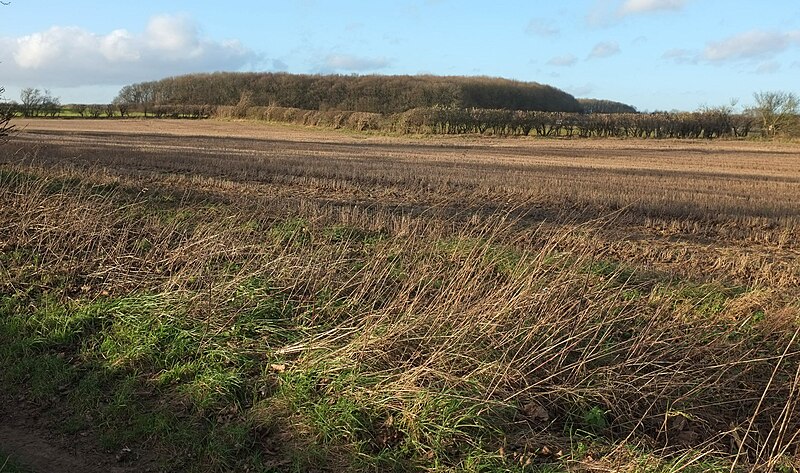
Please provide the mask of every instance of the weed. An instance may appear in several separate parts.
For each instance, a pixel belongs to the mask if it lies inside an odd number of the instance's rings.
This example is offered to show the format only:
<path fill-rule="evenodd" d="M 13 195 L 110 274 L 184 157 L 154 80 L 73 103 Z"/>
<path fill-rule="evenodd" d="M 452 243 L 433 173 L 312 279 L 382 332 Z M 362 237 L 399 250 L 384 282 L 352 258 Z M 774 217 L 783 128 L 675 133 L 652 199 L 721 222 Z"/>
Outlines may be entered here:
<path fill-rule="evenodd" d="M 309 222 L 304 219 L 291 219 L 285 221 L 276 223 L 270 228 L 269 233 L 279 243 L 285 245 L 304 245 L 312 242 L 312 236 Z"/>

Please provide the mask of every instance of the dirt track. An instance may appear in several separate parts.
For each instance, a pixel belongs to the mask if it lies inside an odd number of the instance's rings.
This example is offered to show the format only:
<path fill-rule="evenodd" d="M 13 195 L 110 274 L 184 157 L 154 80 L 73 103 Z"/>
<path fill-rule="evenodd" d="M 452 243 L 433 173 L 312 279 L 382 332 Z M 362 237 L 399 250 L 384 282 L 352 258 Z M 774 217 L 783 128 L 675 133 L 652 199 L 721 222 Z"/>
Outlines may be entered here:
<path fill-rule="evenodd" d="M 0 450 L 5 454 L 10 455 L 12 461 L 33 473 L 136 473 L 144 471 L 154 471 L 143 461 L 119 462 L 116 454 L 101 451 L 94 447 L 89 437 L 54 434 L 48 427 L 47 423 L 40 418 L 40 410 L 12 400 L 0 398 Z M 131 461 L 137 453 L 131 452 Z"/>

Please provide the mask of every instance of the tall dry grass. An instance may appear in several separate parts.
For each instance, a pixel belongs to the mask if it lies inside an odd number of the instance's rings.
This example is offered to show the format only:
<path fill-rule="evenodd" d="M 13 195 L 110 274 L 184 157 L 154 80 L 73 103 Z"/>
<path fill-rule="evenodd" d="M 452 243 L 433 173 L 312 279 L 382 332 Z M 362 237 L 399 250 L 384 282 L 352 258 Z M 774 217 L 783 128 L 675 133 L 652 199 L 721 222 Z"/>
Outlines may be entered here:
<path fill-rule="evenodd" d="M 336 217 L 352 212 L 379 221 L 434 214 L 462 224 L 474 214 L 484 216 L 511 211 L 521 227 L 541 227 L 556 234 L 575 224 L 591 221 L 599 215 L 615 214 L 614 221 L 588 239 L 581 236 L 570 240 L 564 247 L 598 246 L 615 258 L 658 271 L 730 284 L 761 285 L 794 291 L 800 278 L 797 259 L 800 230 L 798 219 L 798 155 L 790 145 L 747 143 L 705 143 L 672 141 L 656 144 L 637 142 L 541 142 L 476 140 L 375 140 L 271 127 L 236 128 L 226 125 L 241 138 L 220 138 L 227 129 L 202 122 L 189 142 L 179 136 L 189 131 L 171 122 L 158 123 L 166 134 L 156 134 L 134 121 L 137 134 L 75 132 L 22 135 L 13 147 L 4 148 L 3 162 L 36 162 L 44 166 L 55 164 L 81 169 L 108 168 L 122 179 L 142 180 L 176 196 L 199 189 L 243 208 L 284 207 L 285 213 L 300 206 Z"/>
<path fill-rule="evenodd" d="M 177 156 L 168 166 L 187 162 L 187 176 L 164 175 L 153 155 L 138 163 L 147 170 L 134 171 L 133 153 L 91 157 L 110 167 L 88 173 L 85 167 L 4 166 L 0 180 L 0 234 L 5 294 L 46 292 L 65 300 L 143 293 L 180 295 L 186 302 L 185 317 L 203 321 L 215 335 L 230 332 L 249 307 L 231 305 L 231 296 L 255 279 L 264 281 L 302 319 L 292 329 L 291 342 L 274 344 L 245 339 L 235 348 L 268 360 L 281 359 L 280 369 L 313 377 L 316 391 L 336 402 L 342 398 L 365 408 L 377 426 L 365 436 L 386 448 L 403 441 L 421 459 L 427 451 L 447 452 L 460 442 L 491 449 L 500 446 L 533 455 L 544 447 L 569 446 L 571 437 L 585 435 L 605 439 L 611 446 L 643 445 L 650 451 L 691 456 L 693 451 L 728 458 L 732 465 L 769 470 L 797 458 L 800 424 L 797 402 L 800 385 L 799 307 L 780 299 L 784 281 L 763 281 L 764 286 L 743 288 L 704 284 L 642 266 L 640 259 L 622 260 L 602 243 L 602 222 L 531 226 L 519 218 L 519 206 L 456 214 L 430 206 L 416 213 L 364 207 L 346 200 L 330 204 L 316 195 L 291 201 L 278 192 L 264 199 L 253 198 L 263 188 L 236 174 L 215 179 L 203 164 Z M 345 193 L 354 182 L 363 193 L 365 178 L 334 167 L 328 184 L 312 183 L 312 188 Z M 269 184 L 302 188 L 314 172 L 281 164 Z M 397 188 L 419 193 L 431 184 L 422 172 L 416 185 L 407 171 Z M 287 420 L 299 432 L 305 419 L 300 414 Z M 58 150 L 48 150 L 45 162 L 59 155 Z"/>

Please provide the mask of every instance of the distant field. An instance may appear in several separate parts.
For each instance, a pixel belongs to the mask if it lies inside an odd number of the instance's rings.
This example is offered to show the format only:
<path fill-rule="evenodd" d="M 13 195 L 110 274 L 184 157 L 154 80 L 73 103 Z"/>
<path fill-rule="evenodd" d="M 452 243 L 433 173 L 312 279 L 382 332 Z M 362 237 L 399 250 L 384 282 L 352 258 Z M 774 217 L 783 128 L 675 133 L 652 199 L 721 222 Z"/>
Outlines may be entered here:
<path fill-rule="evenodd" d="M 20 133 L 0 151 L 0 363 L 13 368 L 0 372 L 0 391 L 37 409 L 55 403 L 65 419 L 51 424 L 69 435 L 83 435 L 115 453 L 126 446 L 142 454 L 134 460 L 186 471 L 380 470 L 495 471 L 798 471 L 800 458 L 800 144 L 740 141 L 491 138 L 474 136 L 401 138 L 248 122 L 157 120 L 16 120 Z"/>

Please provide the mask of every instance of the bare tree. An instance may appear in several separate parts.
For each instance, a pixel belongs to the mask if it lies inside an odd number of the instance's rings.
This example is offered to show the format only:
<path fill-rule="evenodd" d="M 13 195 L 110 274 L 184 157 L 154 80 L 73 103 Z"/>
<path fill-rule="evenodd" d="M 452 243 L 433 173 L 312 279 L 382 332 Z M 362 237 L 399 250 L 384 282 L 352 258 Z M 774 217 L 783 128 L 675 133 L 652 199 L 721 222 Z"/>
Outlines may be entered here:
<path fill-rule="evenodd" d="M 20 93 L 20 110 L 25 117 L 48 116 L 56 116 L 61 110 L 60 98 L 53 96 L 49 90 L 42 91 L 37 88 L 28 88 L 23 89 Z"/>
<path fill-rule="evenodd" d="M 794 93 L 782 91 L 767 91 L 754 93 L 756 104 L 752 110 L 761 125 L 762 135 L 766 137 L 773 137 L 778 134 L 786 132 L 798 118 L 798 113 L 800 113 L 800 98 Z"/>
<path fill-rule="evenodd" d="M 20 90 L 20 108 L 24 117 L 32 117 L 38 115 L 40 109 L 44 101 L 41 91 L 38 89 L 28 87 Z"/>
<path fill-rule="evenodd" d="M 7 141 L 10 134 L 14 131 L 15 125 L 11 123 L 11 121 L 14 115 L 13 107 L 4 104 L 0 106 L 0 143 Z M 6 89 L 0 86 L 0 99 L 2 99 L 2 95 Z"/>
<path fill-rule="evenodd" d="M 87 109 L 87 105 L 85 104 L 74 104 L 70 106 L 67 107 L 70 108 L 75 112 L 78 113 L 81 117 L 85 117 Z"/>
<path fill-rule="evenodd" d="M 14 113 L 13 107 L 8 106 L 4 105 L 0 105 L 0 143 L 7 141 L 11 133 L 14 130 L 15 126 L 11 123 Z M 2 102 L 2 96 L 5 91 L 4 87 L 0 86 L 0 102 Z M 9 5 L 10 2 L 0 1 L 0 4 L 5 5 Z"/>
<path fill-rule="evenodd" d="M 55 117 L 57 115 L 61 112 L 61 105 L 60 98 L 53 96 L 50 91 L 46 89 L 43 94 L 42 111 L 45 116 Z"/>
<path fill-rule="evenodd" d="M 100 117 L 103 112 L 103 106 L 98 104 L 92 104 L 88 106 L 88 113 L 89 117 L 96 119 Z"/>
<path fill-rule="evenodd" d="M 122 118 L 126 118 L 128 116 L 130 108 L 130 104 L 126 102 L 119 100 L 115 100 L 113 103 L 115 104 L 119 113 Z"/>

